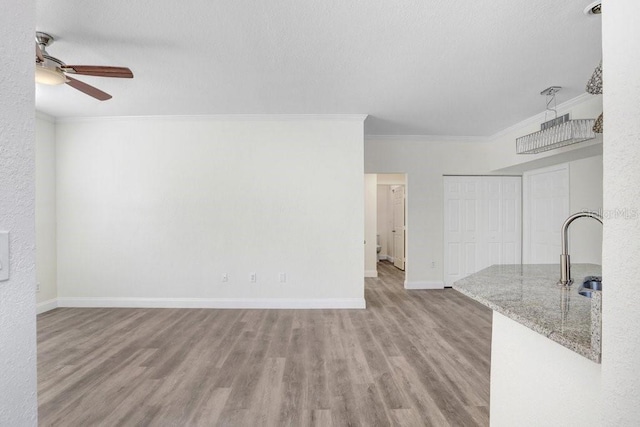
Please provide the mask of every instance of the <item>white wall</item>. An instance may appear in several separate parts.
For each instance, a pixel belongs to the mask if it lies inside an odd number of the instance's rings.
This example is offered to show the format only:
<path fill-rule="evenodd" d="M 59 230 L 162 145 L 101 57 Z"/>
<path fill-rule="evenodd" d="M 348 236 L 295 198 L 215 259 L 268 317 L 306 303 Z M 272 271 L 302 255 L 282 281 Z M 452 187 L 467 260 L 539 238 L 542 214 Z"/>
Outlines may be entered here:
<path fill-rule="evenodd" d="M 40 285 L 40 291 L 36 294 L 39 312 L 55 307 L 57 295 L 57 266 L 56 243 L 56 188 L 55 123 L 53 119 L 38 113 L 36 120 L 36 164 L 35 168 L 36 174 L 36 195 L 35 204 L 36 210 L 35 214 L 36 226 L 36 273 L 37 281 Z"/>
<path fill-rule="evenodd" d="M 376 250 L 377 218 L 377 176 L 374 174 L 365 174 L 365 244 L 364 249 L 365 265 L 364 277 L 377 277 L 377 254 Z"/>
<path fill-rule="evenodd" d="M 570 182 L 570 209 L 571 213 L 587 210 L 602 212 L 603 188 L 603 171 L 602 156 L 596 156 L 571 162 L 569 166 Z M 603 226 L 595 220 L 581 218 L 572 223 L 570 231 L 569 243 L 571 262 L 602 264 L 602 240 Z"/>
<path fill-rule="evenodd" d="M 505 427 L 518 426 L 522 427 L 555 426 L 577 427 L 600 426 L 599 417 L 601 412 L 600 397 L 600 365 L 552 341 L 546 337 L 494 311 L 492 326 L 492 340 L 490 393 L 491 397 L 490 415 L 491 425 L 495 427 Z"/>
<path fill-rule="evenodd" d="M 0 80 L 0 92 L 2 99 L 0 103 L 0 230 L 9 232 L 10 257 L 9 262 L 10 280 L 0 282 L 0 426 L 29 426 L 37 424 L 36 375 L 35 249 L 34 186 L 34 107 L 33 31 L 35 27 L 35 3 L 27 1 L 6 5 L 0 17 L 0 33 L 3 49 L 3 76 Z"/>
<path fill-rule="evenodd" d="M 60 305 L 208 306 L 221 307 L 362 307 L 364 303 L 363 253 L 364 223 L 363 116 L 336 118 L 296 118 L 270 119 L 160 118 L 89 119 L 57 122 L 58 293 Z M 287 273 L 286 283 L 279 283 L 279 273 Z M 249 274 L 257 273 L 257 283 L 250 283 Z M 221 282 L 223 272 L 229 274 L 228 282 Z"/>
<path fill-rule="evenodd" d="M 605 1 L 603 5 L 604 99 L 604 213 L 609 215 L 604 227 L 603 246 L 603 280 L 606 285 L 603 296 L 603 344 L 602 365 L 604 409 L 601 420 L 603 426 L 635 426 L 640 418 L 640 411 L 638 362 L 640 358 L 640 294 L 639 290 L 640 264 L 640 104 L 640 28 L 637 24 L 637 18 L 640 14 L 640 3 L 636 0 Z"/>

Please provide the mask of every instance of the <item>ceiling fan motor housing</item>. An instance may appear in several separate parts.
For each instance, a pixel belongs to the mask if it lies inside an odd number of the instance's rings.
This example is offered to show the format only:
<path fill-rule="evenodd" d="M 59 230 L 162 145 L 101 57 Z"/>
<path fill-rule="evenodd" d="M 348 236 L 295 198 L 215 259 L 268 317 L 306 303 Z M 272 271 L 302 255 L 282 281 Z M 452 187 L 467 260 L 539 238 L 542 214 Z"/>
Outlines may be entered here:
<path fill-rule="evenodd" d="M 83 75 L 103 77 L 128 78 L 133 78 L 133 74 L 129 68 L 125 67 L 80 65 L 74 65 L 68 66 L 62 61 L 48 54 L 46 48 L 54 42 L 54 37 L 48 33 L 40 32 L 36 32 L 36 44 L 35 77 L 36 82 L 47 85 L 59 85 L 64 83 L 98 100 L 103 101 L 110 99 L 110 95 L 88 84 L 75 79 L 68 75 L 68 73 L 75 75 Z"/>
<path fill-rule="evenodd" d="M 36 76 L 36 82 L 48 85 L 59 85 L 66 82 L 66 78 L 61 69 L 66 65 L 64 62 L 54 57 L 50 56 L 46 50 L 46 47 L 52 44 L 54 40 L 53 36 L 43 32 L 36 32 L 36 42 L 40 48 L 41 57 L 36 59 L 36 68 L 35 72 Z"/>

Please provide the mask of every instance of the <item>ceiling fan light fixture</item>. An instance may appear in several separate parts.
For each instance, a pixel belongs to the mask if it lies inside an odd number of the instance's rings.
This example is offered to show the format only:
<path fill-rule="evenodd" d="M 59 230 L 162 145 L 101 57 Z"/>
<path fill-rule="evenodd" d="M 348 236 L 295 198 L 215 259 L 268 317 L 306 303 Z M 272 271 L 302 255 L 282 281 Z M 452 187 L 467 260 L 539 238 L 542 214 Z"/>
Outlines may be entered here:
<path fill-rule="evenodd" d="M 52 69 L 44 66 L 36 65 L 35 74 L 35 79 L 36 83 L 48 85 L 56 85 L 65 84 L 66 80 L 65 74 L 56 69 Z"/>

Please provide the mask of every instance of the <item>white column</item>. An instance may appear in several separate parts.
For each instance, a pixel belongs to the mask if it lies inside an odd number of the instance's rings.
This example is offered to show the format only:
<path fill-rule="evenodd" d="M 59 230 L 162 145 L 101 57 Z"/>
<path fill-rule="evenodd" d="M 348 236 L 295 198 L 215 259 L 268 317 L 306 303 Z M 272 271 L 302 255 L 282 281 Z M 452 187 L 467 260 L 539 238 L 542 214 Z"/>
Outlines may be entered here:
<path fill-rule="evenodd" d="M 1 266 L 9 269 L 10 278 L 0 282 L 0 426 L 28 426 L 37 425 L 36 375 L 35 245 L 34 136 L 35 123 L 34 90 L 34 56 L 35 2 L 27 0 L 4 5 L 0 18 L 0 37 L 3 55 L 2 75 L 0 84 L 0 231 L 9 231 L 10 264 Z"/>
<path fill-rule="evenodd" d="M 603 295 L 602 416 L 602 425 L 613 426 L 637 426 L 640 419 L 640 374 L 638 369 L 640 361 L 640 27 L 637 20 L 640 15 L 640 2 L 636 0 L 603 0 L 603 7 L 604 127 L 603 200 L 605 218 L 603 238 L 603 280 L 606 288 Z"/>

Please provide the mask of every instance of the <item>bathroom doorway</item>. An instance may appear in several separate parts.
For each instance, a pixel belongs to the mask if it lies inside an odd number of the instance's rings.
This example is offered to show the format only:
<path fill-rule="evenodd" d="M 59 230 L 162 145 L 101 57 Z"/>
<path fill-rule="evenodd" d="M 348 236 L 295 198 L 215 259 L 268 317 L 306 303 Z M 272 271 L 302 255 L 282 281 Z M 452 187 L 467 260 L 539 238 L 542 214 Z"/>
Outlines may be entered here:
<path fill-rule="evenodd" d="M 395 267 L 403 271 L 405 270 L 405 243 L 406 239 L 405 210 L 405 190 L 404 185 L 395 185 L 391 187 L 392 220 L 391 221 L 392 225 L 391 234 L 393 253 L 393 263 Z"/>
<path fill-rule="evenodd" d="M 377 240 L 376 250 L 378 263 L 382 263 L 386 266 L 391 265 L 404 276 L 406 265 L 407 222 L 406 217 L 406 174 L 377 174 L 377 228 L 376 232 Z"/>

